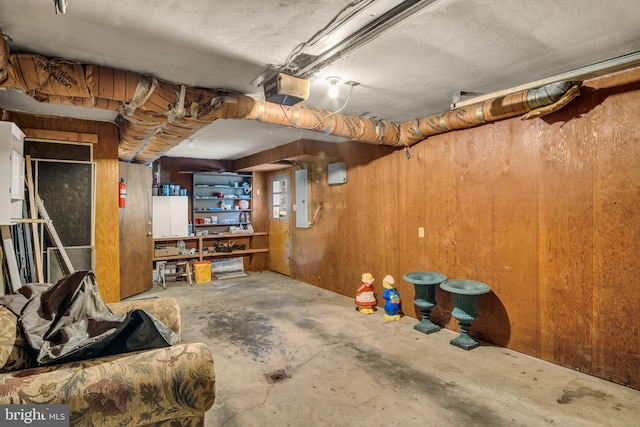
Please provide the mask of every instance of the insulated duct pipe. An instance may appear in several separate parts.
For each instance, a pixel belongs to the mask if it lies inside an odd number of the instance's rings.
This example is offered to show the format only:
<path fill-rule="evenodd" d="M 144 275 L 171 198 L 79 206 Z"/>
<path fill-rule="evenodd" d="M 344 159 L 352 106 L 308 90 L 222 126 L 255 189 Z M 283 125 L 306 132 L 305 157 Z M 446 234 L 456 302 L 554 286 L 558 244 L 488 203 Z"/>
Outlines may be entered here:
<path fill-rule="evenodd" d="M 344 137 L 355 141 L 381 145 L 410 146 L 431 136 L 446 132 L 474 127 L 482 124 L 522 115 L 538 108 L 549 106 L 559 101 L 568 93 L 572 100 L 577 94 L 577 89 L 571 82 L 558 82 L 537 89 L 520 92 L 480 103 L 468 108 L 461 108 L 418 119 L 400 123 L 332 113 L 328 111 L 304 106 L 284 106 L 267 102 L 263 100 L 254 99 L 254 108 L 244 118 L 286 126 L 293 126 Z"/>
<path fill-rule="evenodd" d="M 152 77 L 126 71 L 23 53 L 9 54 L 3 38 L 0 42 L 0 89 L 13 89 L 23 91 L 29 96 L 41 102 L 107 109 L 119 112 L 119 159 L 144 163 L 152 162 L 202 128 L 219 119 L 245 119 L 321 132 L 365 143 L 403 147 L 412 145 L 434 135 L 454 130 L 464 129 L 495 121 L 518 116 L 543 107 L 548 108 L 564 99 L 564 105 L 577 94 L 577 87 L 568 82 L 560 82 L 482 102 L 476 105 L 401 123 L 333 113 L 329 111 L 306 106 L 286 106 L 247 96 L 218 90 L 191 87 L 158 80 Z"/>
<path fill-rule="evenodd" d="M 423 118 L 405 122 L 400 124 L 400 138 L 397 145 L 410 146 L 431 136 L 449 131 L 465 129 L 513 117 L 522 115 L 536 109 L 552 105 L 556 102 L 560 102 L 565 95 L 571 97 L 563 105 L 578 95 L 577 86 L 570 82 L 557 82 L 536 89 L 523 91 L 478 103 L 465 108 L 460 108 Z"/>
<path fill-rule="evenodd" d="M 9 65 L 9 53 L 4 36 L 0 32 L 0 82 L 3 81 L 7 73 L 7 69 Z"/>

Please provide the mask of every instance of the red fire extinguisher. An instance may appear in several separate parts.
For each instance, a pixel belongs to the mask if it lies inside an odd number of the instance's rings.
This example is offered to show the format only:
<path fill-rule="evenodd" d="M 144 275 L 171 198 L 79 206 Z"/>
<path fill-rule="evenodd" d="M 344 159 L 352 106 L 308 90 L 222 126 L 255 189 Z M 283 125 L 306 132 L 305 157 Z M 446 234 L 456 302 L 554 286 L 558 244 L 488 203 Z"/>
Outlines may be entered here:
<path fill-rule="evenodd" d="M 122 177 L 119 182 L 119 198 L 118 202 L 119 208 L 125 208 L 126 200 L 126 183 L 125 181 Z"/>

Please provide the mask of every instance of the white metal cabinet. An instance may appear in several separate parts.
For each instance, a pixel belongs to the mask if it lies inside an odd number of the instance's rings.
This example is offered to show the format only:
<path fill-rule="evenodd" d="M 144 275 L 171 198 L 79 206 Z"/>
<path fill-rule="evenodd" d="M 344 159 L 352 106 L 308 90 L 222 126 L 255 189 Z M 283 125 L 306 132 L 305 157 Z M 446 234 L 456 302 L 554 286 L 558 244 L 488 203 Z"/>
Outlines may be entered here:
<path fill-rule="evenodd" d="M 188 236 L 188 196 L 153 196 L 152 218 L 152 228 L 153 238 L 178 237 L 184 237 Z"/>
<path fill-rule="evenodd" d="M 5 225 L 9 225 L 13 219 L 22 217 L 22 207 L 24 196 L 24 142 L 24 134 L 14 123 L 0 121 L 0 224 Z"/>

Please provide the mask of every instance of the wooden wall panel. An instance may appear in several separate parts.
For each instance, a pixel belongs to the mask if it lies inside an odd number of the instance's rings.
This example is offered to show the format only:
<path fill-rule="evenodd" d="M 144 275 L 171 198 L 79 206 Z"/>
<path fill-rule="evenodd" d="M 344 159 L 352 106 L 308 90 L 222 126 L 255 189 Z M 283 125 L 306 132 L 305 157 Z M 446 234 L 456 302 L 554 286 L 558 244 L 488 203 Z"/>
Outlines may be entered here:
<path fill-rule="evenodd" d="M 331 215 L 336 215 L 337 221 L 331 229 L 329 236 L 331 241 L 327 244 L 335 245 L 338 249 L 336 258 L 328 257 L 323 260 L 323 267 L 339 273 L 332 283 L 327 283 L 330 289 L 348 296 L 355 297 L 355 292 L 360 283 L 361 276 L 366 267 L 359 263 L 357 259 L 359 249 L 358 242 L 358 232 L 356 224 L 360 215 L 353 212 L 364 212 L 365 208 L 355 203 L 352 197 L 353 190 L 358 184 L 358 175 L 350 157 L 346 157 L 347 168 L 347 178 L 349 182 L 345 185 L 328 187 L 332 202 L 332 209 L 326 212 L 325 222 Z M 296 251 L 302 248 L 296 247 Z"/>
<path fill-rule="evenodd" d="M 486 267 L 492 265 L 493 232 L 495 228 L 493 213 L 494 194 L 493 187 L 493 177 L 494 158 L 497 145 L 490 138 L 489 126 L 474 129 L 470 132 L 463 132 L 459 134 L 456 143 L 457 150 L 454 167 L 456 171 L 456 204 L 457 212 L 456 233 L 457 253 L 455 271 L 448 275 L 450 279 L 465 279 L 483 281 L 489 284 L 493 282 L 493 272 Z"/>
<path fill-rule="evenodd" d="M 337 257 L 333 262 L 326 258 L 323 264 L 325 268 L 334 269 L 339 273 L 332 286 L 338 292 L 351 297 L 355 297 L 355 293 L 361 282 L 361 275 L 367 271 L 376 276 L 372 266 L 375 249 L 369 250 L 375 243 L 373 238 L 367 243 L 362 242 L 368 239 L 369 235 L 377 232 L 378 228 L 371 230 L 372 218 L 380 214 L 376 209 L 377 204 L 370 204 L 366 198 L 367 194 L 373 199 L 378 198 L 371 194 L 369 190 L 378 186 L 367 185 L 367 178 L 370 184 L 374 183 L 377 179 L 372 175 L 367 176 L 368 153 L 363 149 L 361 162 L 356 163 L 357 158 L 353 156 L 353 149 L 344 150 L 344 160 L 347 165 L 347 184 L 329 187 L 333 196 L 337 196 L 333 208 L 337 213 L 339 221 L 331 233 L 331 244 L 338 248 Z M 296 252 L 301 248 L 295 247 Z M 331 211 L 326 214 L 331 215 Z"/>
<path fill-rule="evenodd" d="M 327 268 L 327 264 L 332 266 L 339 264 L 334 261 L 340 258 L 340 247 L 337 243 L 340 232 L 337 228 L 339 214 L 334 209 L 336 203 L 327 203 L 324 193 L 330 191 L 327 182 L 327 174 L 325 169 L 313 167 L 309 172 L 309 214 L 312 224 L 310 228 L 304 229 L 296 229 L 292 223 L 292 275 L 298 275 L 306 277 L 312 280 L 324 280 L 330 288 L 336 289 L 339 271 L 331 267 Z"/>
<path fill-rule="evenodd" d="M 395 264 L 395 254 L 391 251 L 395 245 L 391 244 L 388 238 L 396 235 L 397 231 L 384 231 L 391 227 L 396 228 L 406 220 L 399 215 L 398 192 L 400 185 L 396 176 L 387 174 L 388 168 L 383 167 L 385 160 L 379 156 L 384 151 L 375 146 L 360 147 L 361 143 L 351 143 L 345 147 L 349 147 L 349 160 L 346 165 L 357 164 L 352 175 L 348 168 L 348 175 L 355 176 L 354 183 L 348 182 L 349 203 L 355 203 L 356 211 L 347 209 L 347 227 L 355 228 L 356 255 L 353 259 L 355 267 L 359 269 L 358 273 L 354 273 L 352 281 L 347 288 L 351 296 L 355 296 L 356 290 L 360 286 L 362 273 L 370 272 L 375 279 L 374 284 L 378 292 L 378 302 L 383 303 L 381 296 L 383 291 L 382 280 L 388 274 L 400 278 L 394 274 L 392 269 Z M 353 255 L 353 250 L 346 254 L 347 258 Z"/>
<path fill-rule="evenodd" d="M 640 324 L 634 317 L 640 307 L 640 261 L 640 225 L 639 221 L 640 197 L 640 125 L 638 119 L 640 108 L 640 83 L 624 86 L 624 92 L 616 93 L 621 90 L 620 86 L 588 93 L 591 109 L 585 129 L 594 147 L 594 181 L 593 196 L 594 222 L 593 245 L 594 249 L 593 302 L 593 358 L 592 363 L 595 375 L 638 388 L 640 379 Z M 612 126 L 597 126 L 601 123 L 612 123 Z"/>
<path fill-rule="evenodd" d="M 367 156 L 367 162 L 350 169 L 349 173 L 354 179 L 349 188 L 351 203 L 355 203 L 356 210 L 358 214 L 354 215 L 354 211 L 349 208 L 346 226 L 355 229 L 355 251 L 351 251 L 344 256 L 350 257 L 353 265 L 359 268 L 359 273 L 353 275 L 353 283 L 350 288 L 353 297 L 361 283 L 361 274 L 367 272 L 371 273 L 375 279 L 374 284 L 380 295 L 382 291 L 382 279 L 387 273 L 383 263 L 386 244 L 382 230 L 389 225 L 382 222 L 382 213 L 383 209 L 397 210 L 397 206 L 387 206 L 387 194 L 394 191 L 398 186 L 388 184 L 388 177 L 381 176 L 379 163 Z M 368 191 L 372 186 L 378 189 L 377 193 Z"/>
<path fill-rule="evenodd" d="M 428 155 L 427 144 L 410 147 L 409 152 L 411 157 L 407 159 L 405 150 L 393 154 L 393 159 L 387 162 L 397 164 L 397 172 L 394 186 L 387 190 L 379 189 L 385 193 L 396 190 L 398 196 L 394 211 L 397 216 L 397 221 L 384 225 L 396 231 L 389 237 L 397 242 L 397 247 L 396 251 L 399 258 L 399 264 L 396 268 L 397 273 L 393 274 L 396 279 L 396 286 L 401 296 L 403 312 L 408 315 L 420 319 L 421 315 L 420 310 L 414 305 L 415 295 L 414 285 L 402 280 L 404 274 L 417 271 L 434 271 L 429 259 L 427 249 L 428 240 L 431 236 L 432 228 L 428 226 L 427 220 L 428 212 L 435 208 L 437 201 L 427 198 L 429 183 L 429 176 L 436 171 L 427 168 Z M 419 238 L 418 233 L 418 227 L 423 227 L 425 231 L 425 238 Z"/>
<path fill-rule="evenodd" d="M 295 230 L 293 234 L 309 234 L 312 240 L 308 241 L 311 245 L 317 247 L 319 256 L 315 257 L 316 261 L 310 266 L 300 265 L 298 271 L 305 276 L 304 269 L 309 269 L 317 282 L 323 282 L 327 289 L 349 295 L 350 280 L 358 280 L 342 273 L 342 269 L 349 264 L 340 262 L 349 246 L 348 239 L 355 238 L 355 230 L 341 230 L 340 225 L 348 226 L 349 222 L 346 211 L 346 195 L 349 184 L 328 187 L 327 175 L 323 174 L 318 183 L 313 184 L 313 203 L 317 210 L 318 203 L 322 203 L 322 208 L 317 217 L 312 229 L 308 230 L 312 233 L 300 233 L 301 230 Z M 300 242 L 294 242 L 294 263 L 298 250 L 304 250 L 305 245 Z M 353 236 L 349 237 L 348 232 L 353 232 Z M 324 191 L 320 191 L 320 186 L 324 187 Z M 341 279 L 348 283 L 341 283 Z M 350 175 L 346 179 L 351 179 Z"/>
<path fill-rule="evenodd" d="M 474 325 L 477 337 L 536 356 L 539 348 L 539 325 L 537 313 L 529 308 L 538 305 L 537 238 L 537 186 L 535 157 L 536 151 L 535 136 L 527 130 L 531 127 L 519 121 L 510 121 L 501 126 L 490 126 L 483 128 L 488 133 L 477 137 L 488 140 L 493 154 L 492 159 L 485 173 L 491 177 L 491 223 L 490 238 L 491 254 L 482 276 L 493 292 L 479 298 L 479 318 Z M 511 299 L 508 309 L 502 303 L 506 295 Z"/>
<path fill-rule="evenodd" d="M 96 276 L 102 298 L 108 303 L 120 301 L 120 268 L 119 235 L 118 188 L 118 134 L 115 125 L 103 123 L 99 125 L 99 141 L 94 150 L 94 160 L 96 164 L 96 221 L 95 234 Z"/>
<path fill-rule="evenodd" d="M 427 263 L 421 268 L 431 271 L 439 272 L 451 278 L 456 275 L 456 224 L 458 215 L 456 186 L 457 176 L 457 169 L 451 166 L 455 165 L 456 149 L 453 134 L 448 134 L 438 139 L 430 139 L 415 147 L 424 147 L 425 152 L 423 165 L 424 177 L 420 178 L 424 183 L 426 189 L 425 212 L 425 238 L 427 244 L 425 258 Z M 450 294 L 437 287 L 436 292 L 437 306 L 432 310 L 431 319 L 438 324 L 443 326 L 448 324 L 457 325 L 451 316 L 452 306 L 452 299 Z M 412 271 L 413 266 L 403 266 L 404 272 Z M 413 290 L 408 296 L 414 298 L 415 294 Z M 403 298 L 408 303 L 412 302 L 407 298 Z M 412 237 L 416 239 L 418 235 L 414 233 Z"/>
<path fill-rule="evenodd" d="M 454 170 L 454 187 L 455 219 L 451 225 L 455 234 L 455 262 L 448 271 L 442 271 L 450 279 L 463 279 L 480 281 L 486 283 L 490 286 L 494 285 L 494 266 L 493 250 L 495 223 L 493 205 L 494 207 L 493 173 L 496 142 L 490 139 L 491 127 L 474 128 L 472 132 L 459 133 L 453 141 L 455 148 L 455 157 L 445 166 Z M 444 326 L 455 331 L 459 330 L 458 321 L 451 316 L 453 305 L 452 296 L 440 290 L 439 295 L 442 302 L 438 304 L 443 315 Z M 481 331 L 485 315 L 484 305 L 487 295 L 479 298 L 478 309 L 481 319 L 476 323 L 474 332 Z"/>
<path fill-rule="evenodd" d="M 539 215 L 539 267 L 541 346 L 540 353 L 542 358 L 582 370 L 588 370 L 591 356 L 592 291 L 593 225 L 593 166 L 590 141 L 586 139 L 584 124 L 574 120 L 553 123 L 541 130 L 539 141 L 539 168 L 540 180 Z"/>
<path fill-rule="evenodd" d="M 300 274 L 312 280 L 319 280 L 322 276 L 321 272 L 323 260 L 328 256 L 326 252 L 331 250 L 330 240 L 327 236 L 322 222 L 309 228 L 296 229 L 296 224 L 298 212 L 294 212 L 290 221 L 291 252 L 290 265 L 292 275 Z M 317 192 L 326 186 L 326 173 L 308 170 L 308 219 L 311 220 L 314 210 L 321 201 L 323 196 Z M 290 177 L 292 204 L 296 204 L 296 190 L 295 167 L 286 170 Z M 329 272 L 327 279 L 331 278 L 333 272 Z M 283 171 L 271 173 L 278 174 Z"/>
<path fill-rule="evenodd" d="M 255 230 L 261 232 L 268 231 L 268 217 L 269 213 L 268 188 L 268 180 L 265 173 L 259 172 L 254 172 L 252 182 L 252 192 L 253 190 L 251 205 L 252 203 L 251 220 Z M 268 253 L 257 253 L 249 257 L 247 269 L 251 271 L 262 271 L 269 270 L 269 258 Z M 254 237 L 252 242 L 255 247 L 263 247 L 268 248 L 268 237 Z"/>
<path fill-rule="evenodd" d="M 395 221 L 384 224 L 396 228 L 395 238 L 401 248 L 411 248 L 411 251 L 402 251 L 402 266 L 410 272 L 417 271 L 431 271 L 426 251 L 427 245 L 427 238 L 418 238 L 418 227 L 425 227 L 425 236 L 431 231 L 426 228 L 427 211 L 433 208 L 433 200 L 427 199 L 428 185 L 425 175 L 432 173 L 426 167 L 427 150 L 425 145 L 412 147 L 409 152 L 411 156 L 408 160 L 405 155 L 395 155 L 389 163 L 397 163 L 397 174 L 393 183 L 387 190 L 383 187 L 373 191 L 381 191 L 384 195 L 391 193 L 397 193 L 396 203 L 392 206 L 396 217 Z"/>
<path fill-rule="evenodd" d="M 640 70 L 589 83 L 582 88 L 583 95 L 555 114 L 528 121 L 512 119 L 472 129 L 435 136 L 410 148 L 412 157 L 408 162 L 402 149 L 371 161 L 369 145 L 350 145 L 342 154 L 348 166 L 348 185 L 324 188 L 324 209 L 321 223 L 313 230 L 294 230 L 293 236 L 314 233 L 312 238 L 298 240 L 294 258 L 310 244 L 338 249 L 324 252 L 322 267 L 298 265 L 291 276 L 352 297 L 363 271 L 371 269 L 379 284 L 385 273 L 395 276 L 406 316 L 416 317 L 413 287 L 400 279 L 407 272 L 426 269 L 441 272 L 451 278 L 480 280 L 492 286 L 492 293 L 479 297 L 478 308 L 481 317 L 472 325 L 472 336 L 636 388 L 640 388 L 640 345 L 638 325 L 630 314 L 640 309 L 639 273 L 640 211 L 640 124 L 634 119 L 640 105 Z M 451 296 L 439 290 L 433 320 L 441 325 L 457 331 L 457 321 L 451 318 Z M 425 240 L 417 237 L 418 226 L 425 226 Z M 397 194 L 396 204 L 387 203 L 389 194 Z"/>
<path fill-rule="evenodd" d="M 254 172 L 252 182 L 252 206 L 251 219 L 255 230 L 260 231 L 267 231 L 269 216 L 269 207 L 268 190 L 269 182 L 266 173 L 262 172 Z"/>
<path fill-rule="evenodd" d="M 380 235 L 381 241 L 379 256 L 376 263 L 378 274 L 376 280 L 380 303 L 384 304 L 385 300 L 381 298 L 384 288 L 382 284 L 384 277 L 388 274 L 394 278 L 396 287 L 401 286 L 402 276 L 397 275 L 403 253 L 399 250 L 402 246 L 396 233 L 396 224 L 401 224 L 405 221 L 406 217 L 400 208 L 400 200 L 402 189 L 410 186 L 399 180 L 400 170 L 406 167 L 403 156 L 390 156 L 374 160 L 380 181 L 380 187 L 384 188 L 379 209 L 375 217 L 376 222 L 382 223 L 382 227 L 376 226 L 375 228 Z"/>

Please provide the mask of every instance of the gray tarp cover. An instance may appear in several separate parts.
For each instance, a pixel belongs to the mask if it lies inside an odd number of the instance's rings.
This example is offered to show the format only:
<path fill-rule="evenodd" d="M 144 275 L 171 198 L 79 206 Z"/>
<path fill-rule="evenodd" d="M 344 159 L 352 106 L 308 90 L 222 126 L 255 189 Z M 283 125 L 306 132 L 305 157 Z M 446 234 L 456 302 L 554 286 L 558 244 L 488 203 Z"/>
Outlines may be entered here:
<path fill-rule="evenodd" d="M 143 310 L 134 310 L 122 315 L 115 315 L 101 299 L 94 274 L 89 271 L 77 271 L 63 278 L 55 284 L 31 284 L 23 286 L 15 292 L 0 298 L 0 304 L 10 309 L 19 319 L 18 324 L 33 350 L 39 364 L 44 365 L 105 356 L 115 354 L 169 346 L 176 342 L 177 336 L 172 330 Z"/>

